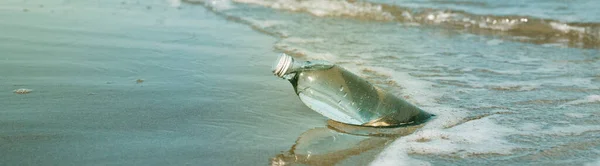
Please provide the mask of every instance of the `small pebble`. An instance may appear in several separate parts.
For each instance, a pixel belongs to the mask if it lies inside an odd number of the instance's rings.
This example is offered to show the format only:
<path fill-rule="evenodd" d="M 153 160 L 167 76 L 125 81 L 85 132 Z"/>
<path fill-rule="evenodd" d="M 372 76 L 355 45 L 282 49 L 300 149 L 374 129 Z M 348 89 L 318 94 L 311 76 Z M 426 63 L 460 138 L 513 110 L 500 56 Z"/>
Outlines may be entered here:
<path fill-rule="evenodd" d="M 22 88 L 21 89 L 17 89 L 13 91 L 14 93 L 19 94 L 26 94 L 32 92 L 32 89 L 28 89 Z"/>

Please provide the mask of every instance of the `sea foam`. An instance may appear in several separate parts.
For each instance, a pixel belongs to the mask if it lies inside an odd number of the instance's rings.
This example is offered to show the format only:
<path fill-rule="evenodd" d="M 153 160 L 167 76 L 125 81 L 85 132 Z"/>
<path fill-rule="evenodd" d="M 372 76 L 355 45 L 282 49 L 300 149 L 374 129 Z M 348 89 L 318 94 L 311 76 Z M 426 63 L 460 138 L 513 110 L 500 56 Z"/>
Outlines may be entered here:
<path fill-rule="evenodd" d="M 428 165 L 427 161 L 420 161 L 409 157 L 408 154 L 424 154 L 449 155 L 463 158 L 475 155 L 484 154 L 510 154 L 513 149 L 518 147 L 514 144 L 509 142 L 503 137 L 517 133 L 516 129 L 500 125 L 495 122 L 492 116 L 466 122 L 449 128 L 442 128 L 439 124 L 428 125 L 421 130 L 411 135 L 398 139 L 382 153 L 376 159 L 371 165 Z M 434 121 L 440 121 L 447 124 L 449 121 L 441 119 Z"/>
<path fill-rule="evenodd" d="M 332 1 L 310 0 L 301 1 L 289 0 L 276 0 L 272 1 L 264 0 L 235 0 L 235 2 L 245 3 L 259 5 L 276 9 L 287 10 L 292 11 L 305 12 L 309 13 L 315 16 L 323 17 L 328 16 L 346 16 L 360 18 L 365 18 L 379 20 L 391 20 L 395 18 L 389 13 L 383 11 L 381 6 L 373 4 L 367 3 L 353 3 L 346 1 Z"/>

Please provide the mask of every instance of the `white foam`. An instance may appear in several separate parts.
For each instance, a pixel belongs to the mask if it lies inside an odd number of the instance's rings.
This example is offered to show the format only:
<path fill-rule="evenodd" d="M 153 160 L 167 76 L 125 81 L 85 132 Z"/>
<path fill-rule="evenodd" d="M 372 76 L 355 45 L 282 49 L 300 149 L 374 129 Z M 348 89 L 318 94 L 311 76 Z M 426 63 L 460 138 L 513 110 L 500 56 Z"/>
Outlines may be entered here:
<path fill-rule="evenodd" d="M 173 7 L 180 7 L 181 5 L 181 0 L 167 0 L 168 3 Z"/>
<path fill-rule="evenodd" d="M 542 129 L 542 125 L 541 124 L 531 123 L 523 123 L 518 129 L 523 132 L 529 132 L 533 131 L 540 130 Z M 543 124 L 546 125 L 546 123 Z"/>
<path fill-rule="evenodd" d="M 416 22 L 404 22 L 406 23 L 402 23 L 398 25 L 410 26 L 408 27 L 412 26 L 413 27 L 420 26 L 422 25 Z"/>
<path fill-rule="evenodd" d="M 600 131 L 600 125 L 568 125 L 569 122 L 565 122 L 566 126 L 556 126 L 546 127 L 549 125 L 546 123 L 524 123 L 518 128 L 520 132 L 519 134 L 526 135 L 532 135 L 539 136 L 548 135 L 557 136 L 561 136 L 580 135 L 586 132 L 595 131 Z"/>
<path fill-rule="evenodd" d="M 504 42 L 503 40 L 497 39 L 493 39 L 488 41 L 485 43 L 488 45 L 498 45 Z"/>
<path fill-rule="evenodd" d="M 563 43 L 545 43 L 547 44 L 542 44 L 540 45 L 544 47 L 548 47 L 551 48 L 549 47 L 563 48 L 567 48 L 568 46 L 567 44 Z"/>
<path fill-rule="evenodd" d="M 546 130 L 542 130 L 540 133 L 548 135 L 564 136 L 575 135 L 580 135 L 586 132 L 595 131 L 600 131 L 600 125 L 591 125 L 587 126 L 577 125 L 571 125 L 569 126 L 555 126 L 550 128 Z"/>
<path fill-rule="evenodd" d="M 512 128 L 496 124 L 491 117 L 482 118 L 477 120 L 470 121 L 453 127 L 445 129 L 443 126 L 450 124 L 458 118 L 454 117 L 450 121 L 443 119 L 435 119 L 420 130 L 413 134 L 398 139 L 383 152 L 379 155 L 371 165 L 406 165 L 419 164 L 426 165 L 430 163 L 410 158 L 407 154 L 431 154 L 458 155 L 458 157 L 466 157 L 479 154 L 510 154 L 513 149 L 517 148 L 517 146 L 505 140 L 504 137 L 514 134 L 518 131 Z M 441 115 L 436 118 L 441 118 L 445 116 Z"/>
<path fill-rule="evenodd" d="M 566 103 L 568 105 L 577 105 L 593 103 L 600 103 L 600 95 L 590 95 L 582 99 L 576 100 Z"/>
<path fill-rule="evenodd" d="M 399 149 L 395 150 L 388 150 L 383 153 L 379 154 L 379 156 L 369 165 L 373 166 L 430 166 L 431 164 L 425 161 L 423 161 L 415 159 L 409 157 L 407 152 L 403 149 Z"/>
<path fill-rule="evenodd" d="M 325 40 L 321 38 L 304 38 L 294 37 L 290 37 L 288 38 L 282 39 L 282 42 L 297 43 L 301 44 L 312 43 L 323 43 Z"/>
<path fill-rule="evenodd" d="M 293 0 L 235 0 L 236 2 L 243 3 L 254 4 L 268 7 L 276 9 L 286 10 L 300 12 L 306 12 L 316 16 L 322 17 L 327 16 L 339 16 L 362 17 L 367 17 L 371 19 L 382 20 L 390 20 L 394 19 L 393 15 L 387 12 L 383 12 L 381 5 L 375 5 L 367 3 L 359 2 L 337 1 L 308 0 L 299 1 Z"/>
<path fill-rule="evenodd" d="M 520 20 L 514 19 L 496 19 L 486 18 L 486 20 L 484 21 L 479 22 L 478 25 L 480 28 L 484 28 L 496 30 L 505 31 L 513 29 L 515 26 L 516 25 L 524 21 Z M 477 22 L 471 22 L 474 24 Z"/>
<path fill-rule="evenodd" d="M 564 115 L 569 117 L 576 118 L 582 118 L 591 116 L 590 114 L 580 113 L 564 113 Z"/>
<path fill-rule="evenodd" d="M 439 23 L 449 21 L 453 18 L 457 16 L 457 14 L 450 13 L 442 11 L 436 11 L 438 12 L 434 12 L 427 15 L 427 20 L 432 21 L 435 23 Z"/>
<path fill-rule="evenodd" d="M 278 20 L 259 20 L 251 18 L 241 18 L 244 20 L 248 22 L 253 26 L 263 29 L 279 25 L 284 25 L 288 23 L 289 22 Z"/>
<path fill-rule="evenodd" d="M 376 166 L 385 165 L 432 165 L 425 161 L 414 159 L 408 156 L 408 148 L 404 147 L 403 143 L 407 141 L 406 137 L 402 137 L 401 139 L 397 140 L 376 158 L 371 164 Z M 430 120 L 422 129 L 423 130 L 428 129 L 432 130 L 449 127 L 457 124 L 468 115 L 464 110 L 444 107 L 424 107 L 422 108 L 429 111 L 427 112 L 433 113 L 437 115 L 434 119 Z"/>
<path fill-rule="evenodd" d="M 205 0 L 205 5 L 210 7 L 212 10 L 217 11 L 221 11 L 228 10 L 234 8 L 230 0 L 207 0 L 206 2 Z"/>
<path fill-rule="evenodd" d="M 576 32 L 580 32 L 581 33 L 585 32 L 585 28 L 581 27 L 571 26 L 564 23 L 550 22 L 551 27 L 564 33 L 567 33 L 572 31 Z"/>
<path fill-rule="evenodd" d="M 432 129 L 422 130 L 406 138 L 408 143 L 409 153 L 426 154 L 459 154 L 463 157 L 475 154 L 510 154 L 512 149 L 516 148 L 516 145 L 514 145 L 505 140 L 504 137 L 515 133 L 516 130 L 508 127 L 499 125 L 495 123 L 489 118 L 482 118 L 482 119 L 470 121 L 448 129 Z M 418 142 L 423 140 L 430 140 L 427 142 Z"/>
<path fill-rule="evenodd" d="M 406 19 L 409 20 L 414 20 L 414 19 L 411 13 L 406 11 L 403 11 L 401 15 Z"/>
<path fill-rule="evenodd" d="M 455 109 L 445 110 L 442 108 L 432 110 L 440 110 L 438 116 L 418 131 L 411 135 L 400 138 L 382 152 L 370 165 L 430 165 L 430 163 L 412 158 L 408 154 L 423 154 L 446 155 L 461 157 L 467 157 L 480 154 L 501 154 L 505 155 L 512 154 L 515 149 L 524 147 L 521 145 L 512 143 L 505 139 L 508 136 L 517 134 L 524 135 L 547 136 L 565 136 L 580 135 L 586 132 L 595 131 L 600 131 L 600 125 L 574 125 L 556 126 L 548 127 L 548 123 L 525 123 L 516 128 L 501 125 L 496 123 L 493 116 L 483 118 L 456 125 L 467 116 L 467 112 Z"/>

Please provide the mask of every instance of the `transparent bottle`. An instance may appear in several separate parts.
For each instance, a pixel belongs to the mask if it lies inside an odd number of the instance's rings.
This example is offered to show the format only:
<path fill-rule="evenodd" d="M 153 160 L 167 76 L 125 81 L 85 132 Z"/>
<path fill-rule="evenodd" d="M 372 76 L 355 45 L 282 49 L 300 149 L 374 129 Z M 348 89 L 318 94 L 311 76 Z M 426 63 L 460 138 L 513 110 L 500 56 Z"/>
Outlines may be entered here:
<path fill-rule="evenodd" d="M 315 111 L 331 119 L 342 123 L 354 125 L 381 127 L 389 127 L 418 124 L 424 122 L 430 118 L 431 114 L 425 112 L 413 105 L 373 85 L 367 81 L 348 71 L 338 66 L 326 61 L 295 61 L 292 57 L 285 54 L 281 54 L 273 66 L 273 73 L 277 76 L 289 80 L 293 86 L 296 93 L 304 104 Z"/>

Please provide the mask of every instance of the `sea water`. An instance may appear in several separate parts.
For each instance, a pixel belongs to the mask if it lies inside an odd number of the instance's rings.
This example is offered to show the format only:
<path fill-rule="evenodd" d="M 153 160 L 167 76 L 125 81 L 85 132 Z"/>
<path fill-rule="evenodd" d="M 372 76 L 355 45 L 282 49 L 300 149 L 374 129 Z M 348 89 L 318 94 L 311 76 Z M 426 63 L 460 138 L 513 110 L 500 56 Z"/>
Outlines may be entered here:
<path fill-rule="evenodd" d="M 190 163 L 207 165 L 264 164 L 280 151 L 296 147 L 306 150 L 306 156 L 317 153 L 306 146 L 292 146 L 295 142 L 312 141 L 302 138 L 301 133 L 312 128 L 326 126 L 324 118 L 300 105 L 288 105 L 298 100 L 290 97 L 288 83 L 278 85 L 268 70 L 274 54 L 271 49 L 305 60 L 326 60 L 341 66 L 394 94 L 437 116 L 412 134 L 392 139 L 392 143 L 374 141 L 382 150 L 363 153 L 347 152 L 374 165 L 482 165 L 491 163 L 501 165 L 597 165 L 600 160 L 600 67 L 598 2 L 593 0 L 569 1 L 426 1 L 391 1 L 383 0 L 361 1 L 221 0 L 191 1 L 4 1 L 0 2 L 1 72 L 2 121 L 2 160 L 15 165 L 47 163 L 64 164 L 112 163 L 173 165 Z M 333 164 L 363 163 L 353 159 L 337 158 Z M 342 134 L 330 132 L 332 141 L 338 141 Z M 30 89 L 28 94 L 14 94 L 17 89 Z M 355 136 L 342 138 L 357 142 Z"/>
<path fill-rule="evenodd" d="M 417 164 L 450 165 L 479 165 L 489 163 L 517 165 L 528 164 L 580 164 L 593 163 L 599 160 L 600 102 L 597 97 L 600 92 L 599 18 L 594 9 L 600 7 L 600 3 L 593 1 L 562 2 L 554 1 L 502 2 L 490 1 L 295 1 L 275 0 L 235 0 L 231 1 L 212 1 L 203 5 L 218 13 L 280 40 L 272 46 L 277 50 L 307 60 L 327 60 L 355 72 L 391 92 L 438 116 L 414 134 L 399 138 L 374 159 L 373 165 L 413 165 Z M 218 7 L 219 3 L 232 4 L 226 8 Z"/>

